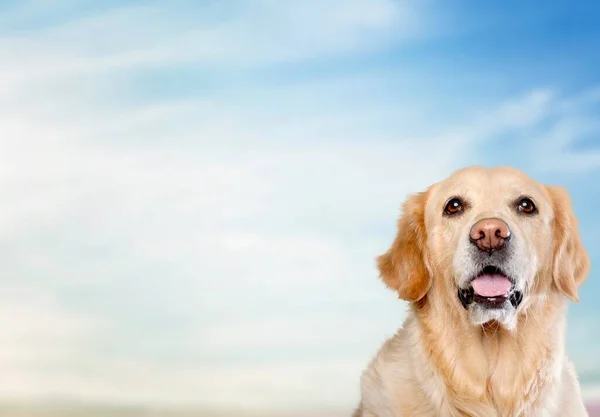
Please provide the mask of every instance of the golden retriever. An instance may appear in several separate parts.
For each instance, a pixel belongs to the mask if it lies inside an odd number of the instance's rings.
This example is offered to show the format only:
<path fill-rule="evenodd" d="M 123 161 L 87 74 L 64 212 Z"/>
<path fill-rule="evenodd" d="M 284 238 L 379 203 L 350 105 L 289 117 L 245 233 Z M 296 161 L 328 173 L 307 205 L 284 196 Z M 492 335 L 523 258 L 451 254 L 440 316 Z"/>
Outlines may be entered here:
<path fill-rule="evenodd" d="M 518 170 L 507 167 L 486 168 L 471 166 L 458 171 L 446 179 L 407 199 L 397 226 L 397 234 L 388 251 L 376 259 L 380 275 L 385 284 L 409 302 L 409 314 L 402 328 L 382 346 L 361 376 L 361 399 L 353 417 L 464 416 L 496 417 L 531 416 L 587 416 L 575 371 L 565 352 L 566 307 L 568 300 L 578 301 L 578 289 L 589 271 L 589 259 L 580 239 L 577 222 L 567 192 L 561 187 L 540 184 Z"/>

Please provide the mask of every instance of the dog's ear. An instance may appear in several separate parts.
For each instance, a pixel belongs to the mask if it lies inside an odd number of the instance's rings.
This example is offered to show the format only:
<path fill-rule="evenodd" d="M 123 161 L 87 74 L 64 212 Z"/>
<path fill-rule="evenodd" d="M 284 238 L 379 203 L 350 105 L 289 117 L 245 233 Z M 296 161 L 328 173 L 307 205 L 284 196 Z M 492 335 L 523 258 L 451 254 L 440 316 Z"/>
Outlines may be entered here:
<path fill-rule="evenodd" d="M 567 190 L 559 186 L 547 187 L 553 203 L 555 216 L 553 224 L 554 230 L 553 279 L 555 285 L 562 293 L 573 301 L 578 302 L 578 288 L 585 279 L 589 271 L 590 263 L 588 255 L 582 243 L 578 228 L 578 222 L 575 216 Z"/>
<path fill-rule="evenodd" d="M 409 301 L 417 301 L 424 297 L 431 285 L 431 278 L 424 261 L 426 236 L 425 227 L 425 206 L 427 191 L 409 196 L 403 207 L 403 211 L 398 221 L 396 237 L 387 252 L 377 258 L 377 264 L 381 278 L 388 287 L 397 291 L 400 298 Z"/>

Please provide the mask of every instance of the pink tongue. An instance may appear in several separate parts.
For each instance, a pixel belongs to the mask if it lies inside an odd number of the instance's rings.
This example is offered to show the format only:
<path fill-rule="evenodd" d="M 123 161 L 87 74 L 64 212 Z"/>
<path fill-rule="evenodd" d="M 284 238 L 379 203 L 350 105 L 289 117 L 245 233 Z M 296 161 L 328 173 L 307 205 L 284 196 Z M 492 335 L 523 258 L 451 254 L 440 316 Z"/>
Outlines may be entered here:
<path fill-rule="evenodd" d="M 488 297 L 505 296 L 509 291 L 511 286 L 511 282 L 506 276 L 495 274 L 491 275 L 485 274 L 474 279 L 471 284 L 475 293 L 481 296 Z"/>

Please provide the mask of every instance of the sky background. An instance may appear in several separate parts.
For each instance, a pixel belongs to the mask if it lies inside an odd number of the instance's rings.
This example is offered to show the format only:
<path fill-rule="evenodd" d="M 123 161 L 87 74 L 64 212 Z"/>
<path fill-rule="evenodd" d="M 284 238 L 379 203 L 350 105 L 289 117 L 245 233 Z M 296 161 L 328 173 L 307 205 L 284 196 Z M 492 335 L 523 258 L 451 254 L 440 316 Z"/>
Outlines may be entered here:
<path fill-rule="evenodd" d="M 32 401 L 56 399 L 223 408 L 350 409 L 359 401 L 359 374 L 382 343 L 403 323 L 406 306 L 378 281 L 374 258 L 390 245 L 400 206 L 407 194 L 419 191 L 466 165 L 513 165 L 545 183 L 565 185 L 571 193 L 592 264 L 592 272 L 581 290 L 581 303 L 569 306 L 568 349 L 578 369 L 586 399 L 600 399 L 600 282 L 596 266 L 600 261 L 600 136 L 600 5 L 590 2 L 508 0 L 500 3 L 472 1 L 327 0 L 75 1 L 0 1 L 0 333 L 0 398 Z"/>

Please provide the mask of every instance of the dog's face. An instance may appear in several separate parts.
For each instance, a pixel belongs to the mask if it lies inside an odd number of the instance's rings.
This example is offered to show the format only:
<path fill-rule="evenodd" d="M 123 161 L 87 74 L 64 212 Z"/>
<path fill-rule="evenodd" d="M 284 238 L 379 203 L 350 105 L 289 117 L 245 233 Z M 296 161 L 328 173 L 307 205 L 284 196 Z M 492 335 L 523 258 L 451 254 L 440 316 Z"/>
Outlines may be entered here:
<path fill-rule="evenodd" d="M 588 271 L 589 261 L 581 242 L 567 193 L 562 188 L 546 186 L 534 181 L 518 170 L 507 168 L 486 169 L 479 167 L 469 167 L 457 172 L 445 181 L 434 184 L 425 192 L 411 196 L 405 204 L 403 213 L 399 221 L 397 236 L 388 252 L 378 258 L 380 273 L 386 284 L 399 292 L 400 297 L 409 301 L 419 301 L 431 291 L 431 297 L 445 297 L 454 307 L 467 310 L 472 323 L 476 325 L 495 321 L 510 329 L 515 328 L 517 315 L 533 303 L 543 302 L 551 291 L 560 291 L 573 300 L 577 300 L 577 290 Z"/>

